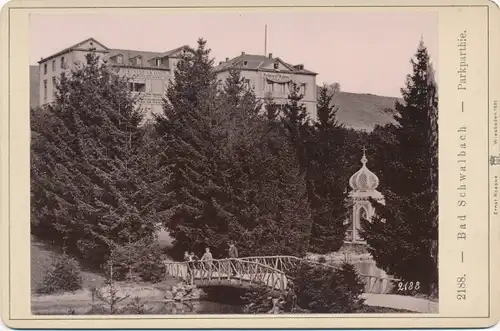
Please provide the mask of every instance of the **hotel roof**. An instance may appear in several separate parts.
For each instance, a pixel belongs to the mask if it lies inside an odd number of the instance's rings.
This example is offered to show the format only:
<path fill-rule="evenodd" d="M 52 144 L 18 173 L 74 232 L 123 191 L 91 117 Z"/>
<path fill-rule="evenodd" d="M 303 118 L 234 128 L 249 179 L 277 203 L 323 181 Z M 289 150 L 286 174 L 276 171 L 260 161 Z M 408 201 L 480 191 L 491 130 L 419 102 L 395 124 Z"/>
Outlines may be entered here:
<path fill-rule="evenodd" d="M 99 45 L 105 50 L 104 52 L 108 54 L 108 57 L 112 57 L 121 54 L 124 59 L 124 63 L 128 63 L 129 59 L 131 59 L 138 56 L 142 56 L 146 61 L 156 58 L 171 57 L 183 49 L 187 48 L 189 46 L 185 45 L 181 46 L 174 49 L 162 52 L 155 52 L 134 50 L 124 49 L 112 49 L 107 47 L 93 38 L 88 38 L 78 43 L 64 49 L 56 53 L 45 58 L 43 58 L 37 63 L 41 63 L 74 50 L 79 50 L 81 46 L 89 42 Z"/>
<path fill-rule="evenodd" d="M 140 50 L 117 49 L 109 49 L 109 57 L 113 57 L 121 54 L 123 57 L 124 63 L 128 62 L 130 58 L 131 59 L 138 56 L 142 56 L 146 60 L 148 61 L 152 59 L 157 58 L 171 57 L 183 49 L 188 48 L 187 44 L 165 52 L 138 51 Z"/>
<path fill-rule="evenodd" d="M 261 55 L 248 54 L 242 53 L 241 55 L 223 62 L 216 67 L 216 71 L 220 72 L 221 71 L 229 70 L 231 68 L 240 68 L 248 70 L 270 70 L 265 68 L 276 61 L 280 62 L 290 71 L 297 73 L 309 75 L 318 75 L 315 72 L 289 64 L 280 59 L 279 57 L 275 58 L 269 56 Z M 246 61 L 246 65 L 242 64 Z"/>
<path fill-rule="evenodd" d="M 37 63 L 41 63 L 63 54 L 67 53 L 76 49 L 79 49 L 80 46 L 88 42 L 93 42 L 91 43 L 97 44 L 101 46 L 107 51 L 110 49 L 104 45 L 93 38 L 88 38 L 71 46 L 64 49 L 60 51 L 45 58 L 43 58 Z"/>

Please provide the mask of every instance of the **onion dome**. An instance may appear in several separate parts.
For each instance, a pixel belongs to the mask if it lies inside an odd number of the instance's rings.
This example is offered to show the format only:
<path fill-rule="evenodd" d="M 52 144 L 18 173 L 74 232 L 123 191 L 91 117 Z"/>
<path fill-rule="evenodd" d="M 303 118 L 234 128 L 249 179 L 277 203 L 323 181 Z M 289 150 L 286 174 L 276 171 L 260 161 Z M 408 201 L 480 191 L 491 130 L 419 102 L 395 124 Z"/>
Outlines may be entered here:
<path fill-rule="evenodd" d="M 356 172 L 349 180 L 349 184 L 354 191 L 372 191 L 376 189 L 379 184 L 379 180 L 377 176 L 366 167 L 367 159 L 364 150 L 363 152 L 363 156 L 361 160 L 362 165 L 361 169 Z"/>

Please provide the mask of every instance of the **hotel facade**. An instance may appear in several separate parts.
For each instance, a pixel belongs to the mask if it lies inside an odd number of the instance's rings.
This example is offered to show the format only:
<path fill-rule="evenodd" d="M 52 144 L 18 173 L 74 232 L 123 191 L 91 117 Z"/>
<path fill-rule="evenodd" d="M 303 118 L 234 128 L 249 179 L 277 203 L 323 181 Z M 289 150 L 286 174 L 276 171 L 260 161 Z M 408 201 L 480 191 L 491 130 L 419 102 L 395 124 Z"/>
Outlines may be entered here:
<path fill-rule="evenodd" d="M 85 55 L 93 50 L 99 55 L 101 59 L 117 70 L 118 74 L 129 79 L 129 89 L 140 97 L 139 107 L 149 116 L 162 111 L 163 96 L 170 81 L 174 79 L 174 72 L 180 57 L 189 46 L 184 45 L 169 51 L 161 52 L 155 52 L 108 48 L 93 38 L 89 38 L 72 46 L 62 50 L 39 61 L 39 105 L 43 106 L 54 101 L 54 95 L 56 83 L 62 72 L 69 72 L 77 66 L 86 63 Z M 242 52 L 240 56 L 231 59 L 227 58 L 216 67 L 218 77 L 222 82 L 228 77 L 230 68 L 237 68 L 241 69 L 241 75 L 248 87 L 253 89 L 258 98 L 263 99 L 270 97 L 278 104 L 284 104 L 288 98 L 290 84 L 294 82 L 300 87 L 303 98 L 302 102 L 306 107 L 312 119 L 316 119 L 316 73 L 305 69 L 303 65 L 291 65 L 278 58 L 273 58 L 271 53 L 267 56 L 246 54 Z"/>
<path fill-rule="evenodd" d="M 186 45 L 164 52 L 150 52 L 121 49 L 111 49 L 92 38 L 90 38 L 45 58 L 39 60 L 39 105 L 44 105 L 54 101 L 55 84 L 62 72 L 69 72 L 77 66 L 86 62 L 85 57 L 92 49 L 99 55 L 101 60 L 106 62 L 117 71 L 119 75 L 127 77 L 129 81 L 129 87 L 131 91 L 139 96 L 141 109 L 148 115 L 162 111 L 162 99 L 165 93 L 169 80 L 173 78 L 173 73 L 180 56 L 187 49 Z"/>
<path fill-rule="evenodd" d="M 248 54 L 242 52 L 240 56 L 231 59 L 227 58 L 216 67 L 219 79 L 225 81 L 229 76 L 229 72 L 231 68 L 239 68 L 241 75 L 248 87 L 252 88 L 259 99 L 272 98 L 274 102 L 281 105 L 287 102 L 288 97 L 290 93 L 290 88 L 293 82 L 300 88 L 300 93 L 303 95 L 302 102 L 305 106 L 311 119 L 316 119 L 316 92 L 317 94 L 316 77 L 317 73 L 307 70 L 302 64 L 294 65 L 289 64 L 277 57 L 273 57 L 272 52 L 268 56 Z"/>

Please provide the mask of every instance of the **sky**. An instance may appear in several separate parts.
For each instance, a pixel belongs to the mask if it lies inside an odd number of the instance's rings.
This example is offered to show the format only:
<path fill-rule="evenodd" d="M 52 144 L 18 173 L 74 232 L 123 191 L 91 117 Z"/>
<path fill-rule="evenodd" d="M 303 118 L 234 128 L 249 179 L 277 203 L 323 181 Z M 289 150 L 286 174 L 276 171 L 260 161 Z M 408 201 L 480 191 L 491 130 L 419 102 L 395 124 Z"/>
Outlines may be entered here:
<path fill-rule="evenodd" d="M 304 64 L 305 68 L 318 73 L 317 84 L 338 82 L 342 91 L 400 97 L 400 90 L 404 85 L 406 76 L 411 70 L 410 59 L 415 53 L 422 37 L 428 49 L 434 66 L 438 70 L 438 21 L 437 12 L 407 10 L 395 11 L 306 11 L 241 11 L 181 12 L 132 13 L 80 14 L 33 14 L 30 18 L 30 64 L 35 66 L 42 57 L 49 56 L 65 48 L 91 37 L 110 48 L 163 52 L 187 44 L 195 47 L 199 37 L 207 40 L 207 47 L 212 50 L 211 55 L 217 62 L 240 55 L 242 51 L 248 54 L 265 54 L 265 27 L 267 23 L 267 52 L 291 64 Z"/>

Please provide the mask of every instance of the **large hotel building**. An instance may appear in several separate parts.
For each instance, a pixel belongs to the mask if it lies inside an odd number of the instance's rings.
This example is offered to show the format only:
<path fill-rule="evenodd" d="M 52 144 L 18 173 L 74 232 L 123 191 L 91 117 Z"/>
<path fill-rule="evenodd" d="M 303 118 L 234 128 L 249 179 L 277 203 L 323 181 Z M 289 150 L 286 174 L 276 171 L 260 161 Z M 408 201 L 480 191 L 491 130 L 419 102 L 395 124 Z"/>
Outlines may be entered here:
<path fill-rule="evenodd" d="M 39 105 L 44 105 L 53 101 L 54 87 L 58 78 L 62 72 L 68 71 L 85 62 L 85 55 L 92 49 L 117 70 L 120 75 L 125 76 L 130 80 L 129 86 L 132 92 L 140 95 L 140 107 L 147 114 L 162 112 L 162 98 L 170 81 L 174 78 L 174 71 L 180 56 L 187 49 L 186 45 L 164 52 L 151 52 L 108 48 L 93 38 L 89 38 L 72 46 L 62 50 L 39 61 Z M 316 73 L 306 70 L 303 65 L 291 65 L 276 57 L 269 56 L 247 54 L 243 53 L 232 59 L 227 58 L 216 67 L 219 79 L 224 80 L 228 77 L 230 68 L 236 67 L 240 69 L 242 77 L 248 86 L 253 88 L 257 97 L 262 98 L 272 97 L 277 104 L 286 102 L 289 92 L 289 84 L 293 82 L 300 86 L 301 92 L 304 96 L 302 100 L 312 118 L 316 118 Z"/>

